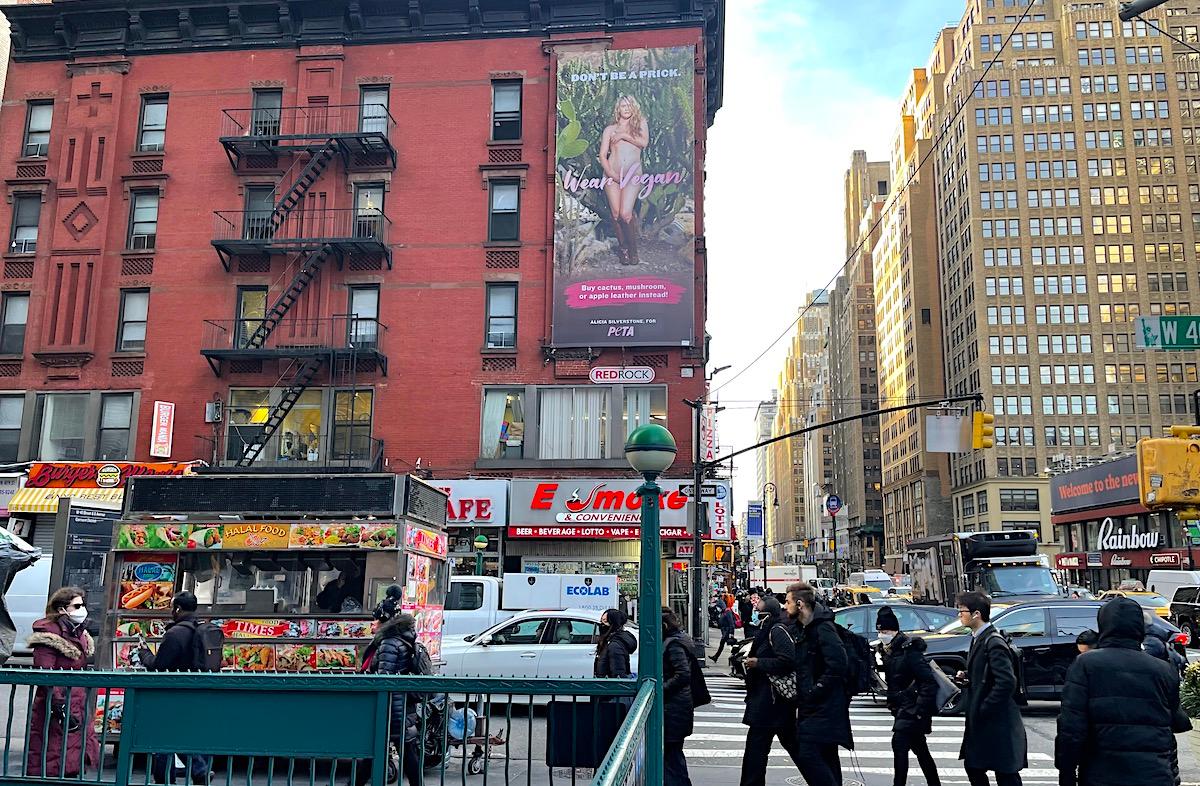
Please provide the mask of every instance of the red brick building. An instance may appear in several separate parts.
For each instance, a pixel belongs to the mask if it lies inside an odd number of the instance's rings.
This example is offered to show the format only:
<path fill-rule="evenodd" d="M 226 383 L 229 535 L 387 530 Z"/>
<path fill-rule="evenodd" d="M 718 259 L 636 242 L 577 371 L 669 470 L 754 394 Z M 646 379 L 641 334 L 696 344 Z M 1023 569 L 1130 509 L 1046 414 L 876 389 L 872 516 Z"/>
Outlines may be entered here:
<path fill-rule="evenodd" d="M 4 171 L 11 241 L 3 260 L 0 338 L 0 461 L 149 460 L 154 401 L 174 403 L 172 459 L 204 459 L 224 466 L 428 468 L 439 478 L 628 475 L 621 449 L 627 429 L 649 418 L 666 423 L 678 438 L 681 458 L 673 474 L 688 472 L 692 415 L 682 400 L 703 394 L 705 373 L 704 135 L 721 102 L 724 0 L 242 0 L 57 0 L 5 9 L 13 28 L 12 58 L 0 119 L 0 165 Z M 579 63 L 632 63 L 626 75 L 604 64 L 603 79 L 641 79 L 642 105 L 651 79 L 687 79 L 687 123 L 663 123 L 659 106 L 637 106 L 636 119 L 612 120 L 609 129 L 651 127 L 644 141 L 629 133 L 612 142 L 648 180 L 628 222 L 615 207 L 609 219 L 599 190 L 556 191 L 556 164 L 584 172 L 596 149 L 579 146 L 561 102 L 559 69 L 565 56 Z M 573 317 L 588 316 L 578 270 L 622 265 L 621 291 L 645 289 L 675 309 L 650 341 L 637 340 L 656 320 L 617 320 L 598 340 L 562 339 L 554 303 L 573 296 Z M 652 367 L 653 385 L 592 383 L 593 367 Z M 570 258 L 554 245 L 556 225 L 562 237 L 595 247 Z M 663 69 L 659 57 L 693 47 L 685 69 Z M 688 278 L 651 275 L 650 264 L 670 251 L 677 254 L 661 264 Z M 574 86 L 597 78 L 573 66 Z M 660 162 L 687 154 L 687 170 Z"/>

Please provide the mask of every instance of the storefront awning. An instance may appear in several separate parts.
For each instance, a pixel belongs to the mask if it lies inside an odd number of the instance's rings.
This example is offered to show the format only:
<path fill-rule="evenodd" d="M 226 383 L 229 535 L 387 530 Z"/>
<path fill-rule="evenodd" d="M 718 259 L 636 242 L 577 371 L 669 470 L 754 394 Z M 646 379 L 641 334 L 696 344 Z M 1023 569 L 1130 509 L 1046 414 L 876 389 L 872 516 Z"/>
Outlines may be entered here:
<path fill-rule="evenodd" d="M 16 492 L 8 503 L 9 513 L 57 513 L 60 498 L 67 497 L 77 500 L 122 504 L 124 488 L 30 488 L 26 487 Z"/>

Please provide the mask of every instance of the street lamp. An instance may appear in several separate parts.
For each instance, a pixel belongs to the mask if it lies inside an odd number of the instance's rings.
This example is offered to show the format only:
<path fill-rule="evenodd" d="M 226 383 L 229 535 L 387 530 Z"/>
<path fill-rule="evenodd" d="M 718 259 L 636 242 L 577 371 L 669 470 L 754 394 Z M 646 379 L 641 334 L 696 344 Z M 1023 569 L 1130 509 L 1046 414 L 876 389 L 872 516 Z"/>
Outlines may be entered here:
<path fill-rule="evenodd" d="M 663 782 L 663 675 L 661 605 L 659 581 L 661 547 L 659 510 L 661 490 L 654 480 L 674 462 L 676 451 L 675 440 L 667 429 L 657 423 L 639 426 L 630 434 L 625 445 L 625 455 L 632 468 L 646 480 L 637 490 L 642 505 L 639 581 L 639 612 L 638 683 L 652 681 L 654 694 L 646 735 L 646 783 L 657 784 Z"/>
<path fill-rule="evenodd" d="M 473 545 L 475 549 L 475 564 L 476 569 L 475 573 L 478 577 L 484 575 L 484 567 L 483 552 L 487 550 L 489 544 L 487 536 L 480 534 L 475 537 L 473 541 Z"/>
<path fill-rule="evenodd" d="M 774 514 L 777 520 L 779 506 L 777 486 L 772 482 L 766 482 L 763 487 L 762 492 L 762 498 L 765 503 L 767 490 L 770 489 L 772 493 Z M 766 528 L 764 523 L 763 540 L 763 577 L 764 581 L 763 588 L 765 592 L 768 588 L 768 581 L 767 558 L 768 552 L 766 532 Z"/>

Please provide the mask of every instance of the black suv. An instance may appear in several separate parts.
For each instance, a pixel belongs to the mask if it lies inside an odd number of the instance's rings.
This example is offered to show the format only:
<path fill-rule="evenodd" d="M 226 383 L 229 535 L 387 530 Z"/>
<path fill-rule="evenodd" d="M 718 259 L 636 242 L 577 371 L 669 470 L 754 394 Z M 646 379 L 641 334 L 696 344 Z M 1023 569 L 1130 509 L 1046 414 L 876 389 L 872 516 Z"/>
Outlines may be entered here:
<path fill-rule="evenodd" d="M 1179 627 L 1186 637 L 1186 646 L 1193 647 L 1200 647 L 1200 586 L 1185 586 L 1177 589 L 1170 603 L 1170 619 Z"/>
<path fill-rule="evenodd" d="M 1078 653 L 1075 642 L 1077 635 L 1085 630 L 1098 630 L 1097 615 L 1104 602 L 1062 599 L 1021 603 L 994 612 L 991 621 L 996 628 L 1009 636 L 1021 653 L 1021 676 L 1027 697 L 1032 700 L 1058 700 L 1065 683 L 1066 671 Z M 952 632 L 921 635 L 927 643 L 926 657 L 937 664 L 948 676 L 964 669 L 971 638 L 967 628 L 960 626 Z M 1165 619 L 1146 612 L 1147 624 L 1175 635 L 1172 645 L 1183 654 L 1180 630 Z"/>

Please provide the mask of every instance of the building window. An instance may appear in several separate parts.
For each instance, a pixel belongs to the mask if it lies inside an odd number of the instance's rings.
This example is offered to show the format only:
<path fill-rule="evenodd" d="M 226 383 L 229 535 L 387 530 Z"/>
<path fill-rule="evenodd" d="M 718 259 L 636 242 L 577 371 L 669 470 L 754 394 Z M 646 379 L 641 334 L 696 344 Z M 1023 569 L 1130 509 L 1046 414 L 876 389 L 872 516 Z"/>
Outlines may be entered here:
<path fill-rule="evenodd" d="M 251 136 L 276 136 L 280 134 L 280 128 L 282 109 L 282 90 L 255 90 L 253 94 L 253 106 L 251 114 Z"/>
<path fill-rule="evenodd" d="M 24 400 L 24 395 L 6 395 L 0 397 L 0 462 L 11 463 L 17 461 L 18 455 Z"/>
<path fill-rule="evenodd" d="M 272 218 L 275 208 L 275 187 L 256 185 L 245 187 L 244 192 L 245 206 L 244 217 L 243 238 L 247 240 L 264 240 L 269 239 L 273 236 Z"/>
<path fill-rule="evenodd" d="M 138 352 L 144 351 L 145 347 L 149 290 L 121 290 L 121 311 L 119 321 L 117 351 Z"/>
<path fill-rule="evenodd" d="M 351 345 L 361 349 L 372 350 L 378 347 L 379 331 L 379 302 L 380 292 L 378 284 L 365 286 L 351 286 L 349 292 L 349 341 Z"/>
<path fill-rule="evenodd" d="M 522 135 L 521 118 L 522 84 L 521 80 L 498 80 L 492 82 L 493 94 L 492 137 L 493 141 L 513 141 L 520 140 Z"/>
<path fill-rule="evenodd" d="M 129 236 L 127 247 L 134 250 L 153 250 L 156 245 L 156 239 L 159 203 L 159 191 L 133 191 L 131 204 Z"/>
<path fill-rule="evenodd" d="M 322 390 L 311 388 L 302 392 L 282 421 L 279 428 L 278 456 L 280 461 L 319 462 L 324 451 L 322 443 L 325 436 L 323 429 L 322 414 L 324 395 Z"/>
<path fill-rule="evenodd" d="M 382 225 L 384 212 L 384 186 L 380 184 L 365 184 L 356 186 L 356 195 L 355 200 L 356 208 L 354 237 L 362 238 L 383 239 Z"/>
<path fill-rule="evenodd" d="M 237 291 L 236 324 L 235 347 L 239 349 L 248 348 L 251 339 L 265 320 L 268 288 L 264 287 L 239 287 Z"/>
<path fill-rule="evenodd" d="M 490 201 L 488 241 L 515 241 L 519 239 L 519 184 L 514 181 L 493 181 L 490 185 Z"/>
<path fill-rule="evenodd" d="M 333 460 L 362 460 L 371 457 L 371 430 L 373 406 L 373 391 L 369 390 L 359 391 L 336 391 L 335 396 L 335 404 L 333 440 Z"/>
<path fill-rule="evenodd" d="M 1039 511 L 1039 497 L 1037 489 L 1000 489 L 999 494 L 1001 511 L 1008 512 L 1014 511 L 1035 512 Z"/>
<path fill-rule="evenodd" d="M 602 459 L 607 457 L 607 443 L 609 392 L 608 388 L 542 388 L 539 392 L 539 459 Z"/>
<path fill-rule="evenodd" d="M 386 137 L 388 133 L 389 107 L 389 86 L 370 86 L 361 88 L 360 97 L 360 132 L 370 134 L 379 134 Z"/>
<path fill-rule="evenodd" d="M 626 437 L 637 428 L 652 423 L 666 427 L 666 388 L 659 386 L 626 386 L 624 390 L 624 402 L 623 417 Z"/>
<path fill-rule="evenodd" d="M 496 348 L 515 348 L 517 323 L 516 319 L 517 299 L 517 283 L 488 283 L 486 287 L 487 300 L 486 331 L 486 347 L 491 349 Z"/>
<path fill-rule="evenodd" d="M 9 355 L 23 355 L 29 304 L 29 293 L 5 293 L 2 301 L 3 319 L 0 328 L 0 354 Z"/>
<path fill-rule="evenodd" d="M 41 394 L 38 399 L 40 413 L 37 458 L 43 461 L 78 461 L 85 460 L 84 448 L 85 442 L 85 422 L 89 396 L 82 394 Z"/>
<path fill-rule="evenodd" d="M 229 398 L 225 457 L 227 461 L 235 462 L 244 457 L 253 445 L 257 443 L 265 432 L 265 425 L 270 414 L 269 389 L 242 389 L 230 391 Z M 263 459 L 266 450 L 258 452 L 258 460 Z"/>
<path fill-rule="evenodd" d="M 110 394 L 102 396 L 97 459 L 110 461 L 129 460 L 133 400 L 133 394 Z"/>
<path fill-rule="evenodd" d="M 30 102 L 28 106 L 27 119 L 23 150 L 23 157 L 44 157 L 48 155 L 53 109 L 53 102 Z"/>
<path fill-rule="evenodd" d="M 138 152 L 154 152 L 163 151 L 165 144 L 165 132 L 167 119 L 168 99 L 166 95 L 143 96 L 139 130 L 138 147 Z"/>
<path fill-rule="evenodd" d="M 519 389 L 490 389 L 485 391 L 481 421 L 481 445 L 480 458 L 485 459 L 521 459 L 524 455 L 523 449 L 525 429 L 524 392 Z"/>
<path fill-rule="evenodd" d="M 41 195 L 16 195 L 13 199 L 13 222 L 10 247 L 10 253 L 19 254 L 31 254 L 36 252 L 42 200 Z"/>
<path fill-rule="evenodd" d="M 1001 521 L 1001 530 L 1012 531 L 1029 530 L 1034 532 L 1038 541 L 1042 541 L 1041 526 L 1040 521 Z"/>

